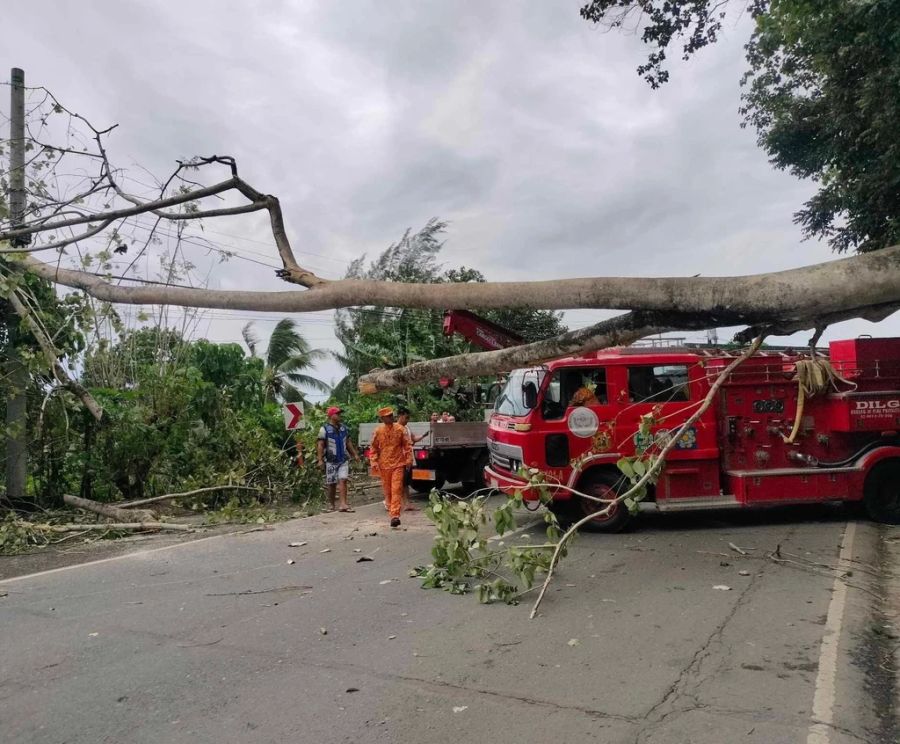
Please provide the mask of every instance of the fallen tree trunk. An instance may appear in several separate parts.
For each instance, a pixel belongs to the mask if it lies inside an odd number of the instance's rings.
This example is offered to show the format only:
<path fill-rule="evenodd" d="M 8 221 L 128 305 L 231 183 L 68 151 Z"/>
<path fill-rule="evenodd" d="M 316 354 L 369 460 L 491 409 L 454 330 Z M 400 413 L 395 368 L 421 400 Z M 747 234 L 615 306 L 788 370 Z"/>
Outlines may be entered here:
<path fill-rule="evenodd" d="M 289 267 L 277 273 L 283 278 L 310 287 L 304 291 L 255 291 L 151 286 L 125 287 L 83 270 L 69 269 L 24 255 L 17 259 L 24 269 L 58 284 L 82 290 L 99 300 L 128 304 L 151 304 L 280 312 L 307 312 L 359 306 L 447 309 L 452 308 L 623 309 L 691 314 L 712 319 L 711 326 L 751 324 L 756 322 L 779 323 L 900 301 L 900 285 L 897 280 L 900 267 L 900 245 L 881 250 L 790 270 L 745 276 L 721 277 L 591 277 L 534 281 L 467 283 L 409 283 L 353 279 L 323 280 L 304 270 Z"/>
<path fill-rule="evenodd" d="M 197 526 L 150 521 L 143 521 L 141 522 L 126 522 L 95 524 L 70 524 L 60 525 L 38 524 L 28 524 L 30 528 L 56 532 L 100 531 L 119 530 L 159 530 L 182 531 L 194 531 Z"/>
<path fill-rule="evenodd" d="M 236 485 L 221 485 L 201 488 L 186 492 L 166 494 L 160 496 L 136 500 L 129 502 L 125 502 L 118 505 L 119 509 L 130 509 L 137 506 L 160 502 L 181 497 L 193 496 L 202 493 L 224 490 L 243 490 L 259 492 L 263 489 L 255 487 Z"/>
<path fill-rule="evenodd" d="M 89 511 L 120 522 L 129 522 L 137 517 L 142 522 L 155 519 L 155 515 L 150 510 L 131 511 L 115 506 L 98 502 L 72 495 L 66 494 L 63 497 L 64 502 L 69 505 L 84 510 Z"/>

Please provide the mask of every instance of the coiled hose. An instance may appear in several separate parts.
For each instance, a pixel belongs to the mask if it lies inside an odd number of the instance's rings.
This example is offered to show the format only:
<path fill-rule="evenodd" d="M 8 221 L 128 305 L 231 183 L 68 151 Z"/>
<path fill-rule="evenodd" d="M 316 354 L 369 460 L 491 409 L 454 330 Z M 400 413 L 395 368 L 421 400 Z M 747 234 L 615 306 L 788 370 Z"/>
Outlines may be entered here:
<path fill-rule="evenodd" d="M 785 444 L 793 444 L 799 432 L 803 416 L 805 400 L 826 392 L 831 389 L 838 390 L 838 383 L 842 383 L 854 389 L 858 386 L 853 382 L 841 376 L 833 367 L 828 359 L 821 357 L 814 357 L 810 359 L 798 360 L 795 364 L 795 380 L 798 384 L 798 393 L 797 408 L 793 427 L 789 436 L 781 435 Z"/>

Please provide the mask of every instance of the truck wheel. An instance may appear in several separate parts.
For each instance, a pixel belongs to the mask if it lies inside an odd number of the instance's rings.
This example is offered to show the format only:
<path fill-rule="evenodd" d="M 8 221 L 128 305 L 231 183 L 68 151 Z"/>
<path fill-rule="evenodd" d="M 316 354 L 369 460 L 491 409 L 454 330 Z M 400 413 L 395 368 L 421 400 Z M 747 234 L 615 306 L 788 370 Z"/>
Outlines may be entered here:
<path fill-rule="evenodd" d="M 488 466 L 489 459 L 487 454 L 483 453 L 477 460 L 475 465 L 476 479 L 471 481 L 463 481 L 462 484 L 467 496 L 473 492 L 487 487 L 487 483 L 484 477 L 484 469 Z"/>
<path fill-rule="evenodd" d="M 434 480 L 424 480 L 412 481 L 411 486 L 412 490 L 419 494 L 427 496 L 434 489 L 439 489 L 443 487 L 445 481 L 443 477 L 439 476 Z"/>
<path fill-rule="evenodd" d="M 623 477 L 611 472 L 601 471 L 590 472 L 579 482 L 578 490 L 598 498 L 609 499 L 616 497 L 619 493 L 620 483 Z M 593 531 L 614 533 L 623 530 L 630 520 L 631 516 L 626 508 L 620 504 L 615 504 L 607 515 L 597 517 L 584 525 Z M 575 519 L 580 519 L 598 511 L 601 507 L 598 503 L 573 495 L 572 503 Z"/>
<path fill-rule="evenodd" d="M 900 460 L 895 459 L 883 462 L 875 466 L 867 477 L 865 483 L 863 505 L 870 518 L 878 522 L 890 524 L 900 524 Z"/>

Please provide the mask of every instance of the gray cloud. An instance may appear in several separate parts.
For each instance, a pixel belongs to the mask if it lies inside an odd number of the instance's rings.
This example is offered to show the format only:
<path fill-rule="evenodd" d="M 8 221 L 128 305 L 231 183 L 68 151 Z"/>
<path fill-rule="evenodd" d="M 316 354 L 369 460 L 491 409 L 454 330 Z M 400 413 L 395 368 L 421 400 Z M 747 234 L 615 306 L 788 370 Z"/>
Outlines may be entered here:
<path fill-rule="evenodd" d="M 299 256 L 326 276 L 341 276 L 347 263 L 362 252 L 377 253 L 402 233 L 436 215 L 451 222 L 444 261 L 476 266 L 493 279 L 608 274 L 725 274 L 776 270 L 831 258 L 824 246 L 802 242 L 791 216 L 811 188 L 771 169 L 750 132 L 738 128 L 739 79 L 748 22 L 737 22 L 722 42 L 686 64 L 673 63 L 673 83 L 652 92 L 633 71 L 646 52 L 636 37 L 602 33 L 578 17 L 579 2 L 506 3 L 332 2 L 111 2 L 62 3 L 34 0 L 3 11 L 8 25 L 21 30 L 5 47 L 7 64 L 25 67 L 30 84 L 44 84 L 99 124 L 119 122 L 111 150 L 120 166 L 139 164 L 162 176 L 178 156 L 227 152 L 238 157 L 244 177 L 282 200 Z M 206 237 L 256 260 L 275 263 L 264 219 L 250 217 L 208 225 Z M 283 288 L 269 268 L 238 259 L 213 267 L 200 248 L 192 249 L 215 286 Z M 221 313 L 210 316 L 208 334 L 217 340 L 235 339 L 246 317 L 229 320 Z M 302 319 L 317 344 L 332 344 L 325 314 Z M 570 316 L 579 325 L 599 314 L 579 311 Z M 858 333 L 865 325 L 852 324 L 834 333 Z M 879 332 L 898 332 L 897 321 L 883 325 Z M 337 377 L 339 368 L 329 364 L 323 374 Z"/>

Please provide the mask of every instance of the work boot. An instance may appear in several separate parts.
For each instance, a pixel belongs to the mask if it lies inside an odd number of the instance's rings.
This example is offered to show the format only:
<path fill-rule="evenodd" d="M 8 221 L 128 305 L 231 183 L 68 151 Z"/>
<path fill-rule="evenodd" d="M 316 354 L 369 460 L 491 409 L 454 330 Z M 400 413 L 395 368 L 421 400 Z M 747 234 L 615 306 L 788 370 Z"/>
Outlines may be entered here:
<path fill-rule="evenodd" d="M 395 528 L 400 527 L 401 523 L 401 521 L 399 517 L 393 517 L 390 522 L 390 527 Z"/>

